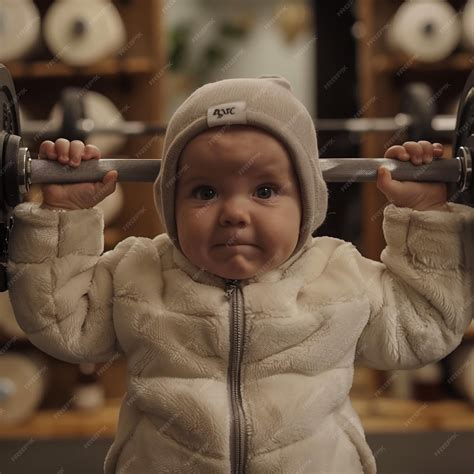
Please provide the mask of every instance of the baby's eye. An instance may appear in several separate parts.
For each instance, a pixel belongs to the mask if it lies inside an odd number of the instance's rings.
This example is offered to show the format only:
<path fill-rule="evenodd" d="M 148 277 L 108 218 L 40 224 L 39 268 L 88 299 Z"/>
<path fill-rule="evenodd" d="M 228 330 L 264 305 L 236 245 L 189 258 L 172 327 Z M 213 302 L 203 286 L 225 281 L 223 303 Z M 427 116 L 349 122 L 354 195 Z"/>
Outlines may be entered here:
<path fill-rule="evenodd" d="M 277 192 L 277 190 L 276 188 L 269 185 L 263 185 L 258 188 L 258 190 L 270 190 L 270 192 L 266 192 L 265 195 L 267 196 L 264 196 L 260 195 L 261 198 L 266 199 L 270 197 L 271 197 L 271 191 Z"/>
<path fill-rule="evenodd" d="M 209 191 L 211 194 L 216 192 L 209 186 L 198 186 L 192 191 L 193 196 L 197 196 L 199 198 L 202 196 L 206 196 L 206 194 L 209 198 Z M 202 194 L 200 194 L 201 189 L 202 190 L 206 191 Z M 210 197 L 212 200 L 213 195 L 211 195 Z M 204 200 L 209 200 L 205 198 L 204 198 Z"/>
<path fill-rule="evenodd" d="M 193 197 L 197 197 L 198 199 L 209 200 L 216 196 L 215 190 L 209 186 L 203 185 L 195 188 L 192 193 Z M 265 190 L 264 193 L 259 195 L 260 198 L 265 199 L 269 199 L 271 196 L 271 192 L 277 193 L 277 188 L 273 186 L 269 185 L 263 185 L 258 188 L 257 193 L 261 190 Z"/>

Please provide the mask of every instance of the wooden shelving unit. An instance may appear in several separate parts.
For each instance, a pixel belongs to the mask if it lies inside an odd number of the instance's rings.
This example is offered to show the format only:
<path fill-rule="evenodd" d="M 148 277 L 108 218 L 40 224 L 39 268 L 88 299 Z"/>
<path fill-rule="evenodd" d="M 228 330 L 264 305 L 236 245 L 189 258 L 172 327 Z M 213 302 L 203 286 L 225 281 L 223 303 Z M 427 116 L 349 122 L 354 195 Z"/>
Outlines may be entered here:
<path fill-rule="evenodd" d="M 126 120 L 138 120 L 160 122 L 164 120 L 166 109 L 165 105 L 166 39 L 163 29 L 163 2 L 159 0 L 128 2 L 116 0 L 114 4 L 119 11 L 127 31 L 127 42 L 118 55 L 86 67 L 72 67 L 63 63 L 46 50 L 29 61 L 13 61 L 5 63 L 12 75 L 20 105 L 33 120 L 47 120 L 54 104 L 58 101 L 61 89 L 72 86 L 101 93 L 113 101 Z M 62 406 L 69 397 L 78 372 L 77 365 L 58 362 L 51 370 L 56 388 L 50 392 L 42 407 L 29 422 L 19 427 L 0 427 L 3 438 L 19 436 L 37 436 L 61 437 L 66 436 L 77 437 L 87 433 L 95 433 L 104 426 L 104 433 L 113 436 L 118 414 L 118 404 L 108 399 L 106 407 L 89 416 L 81 411 L 69 411 L 62 416 L 54 417 L 59 409 L 46 407 Z M 104 232 L 105 251 L 112 249 L 117 242 L 131 235 L 152 238 L 164 231 L 154 207 L 152 187 L 151 183 L 121 183 L 124 194 L 124 206 L 118 218 Z M 156 159 L 161 153 L 163 137 L 159 136 L 129 137 L 125 146 L 113 156 L 146 159 Z M 100 377 L 107 397 L 119 397 L 125 390 L 126 360 L 119 359 Z M 40 186 L 33 185 L 26 200 L 41 202 Z M 36 0 L 42 19 L 54 0 Z M 18 341 L 9 349 L 22 351 L 29 341 Z M 39 142 L 29 146 L 32 152 L 37 152 Z"/>
<path fill-rule="evenodd" d="M 12 63 L 8 65 L 11 74 L 14 80 L 30 78 L 45 79 L 55 77 L 63 77 L 65 78 L 78 76 L 109 75 L 124 74 L 128 75 L 141 74 L 150 74 L 156 72 L 156 67 L 154 61 L 149 57 L 131 57 L 129 58 L 119 59 L 111 58 L 104 61 L 97 65 L 78 68 L 57 62 L 51 61 L 36 61 L 28 63 Z"/>
<path fill-rule="evenodd" d="M 0 427 L 0 439 L 20 439 L 32 437 L 36 439 L 72 439 L 84 437 L 91 437 L 95 435 L 110 438 L 114 437 L 116 432 L 121 398 L 108 398 L 105 406 L 98 410 L 88 412 L 71 409 L 62 412 L 61 409 L 46 409 L 38 411 L 33 417 L 24 423 L 9 427 L 8 426 Z"/>
<path fill-rule="evenodd" d="M 472 431 L 474 424 L 474 409 L 464 402 L 457 400 L 448 400 L 432 402 L 428 402 L 409 400 L 402 400 L 384 397 L 368 399 L 352 399 L 352 403 L 362 422 L 366 432 L 407 432 L 444 430 L 449 431 Z"/>
<path fill-rule="evenodd" d="M 468 340 L 473 340 L 474 342 L 474 320 L 473 320 L 467 330 L 464 336 L 465 339 Z"/>
<path fill-rule="evenodd" d="M 457 71 L 469 71 L 473 69 L 474 65 L 474 55 L 463 52 L 454 54 L 441 63 L 426 63 L 415 60 L 407 56 L 380 54 L 376 54 L 373 58 L 373 69 L 379 74 L 389 73 L 390 74 L 402 70 L 406 67 L 412 68 L 418 71 L 444 71 L 448 70 Z"/>
<path fill-rule="evenodd" d="M 358 0 L 355 5 L 356 19 L 362 26 L 363 35 L 357 40 L 359 99 L 360 108 L 365 110 L 364 117 L 380 117 L 393 116 L 400 111 L 400 94 L 404 85 L 411 82 L 420 81 L 428 83 L 434 91 L 441 90 L 444 84 L 449 83 L 449 87 L 437 100 L 438 114 L 451 113 L 443 109 L 460 94 L 468 74 L 474 67 L 474 54 L 458 49 L 450 57 L 435 63 L 424 63 L 412 58 L 391 51 L 387 48 L 383 32 L 391 18 L 402 3 L 402 0 Z M 377 188 L 375 182 L 362 184 L 361 192 L 363 212 L 362 237 L 362 252 L 365 256 L 374 260 L 379 260 L 381 252 L 386 244 L 382 231 L 383 209 L 386 204 L 386 198 Z M 474 409 L 465 404 L 462 408 L 464 415 L 456 416 L 457 411 L 449 404 L 445 406 L 430 403 L 416 422 L 427 429 L 442 429 L 447 427 L 455 429 L 474 429 Z M 372 133 L 361 135 L 360 157 L 381 157 L 390 145 L 403 143 L 404 136 L 396 133 Z M 382 431 L 390 429 L 402 431 L 406 429 L 399 419 L 388 417 L 377 417 L 365 412 L 364 420 L 366 428 Z M 471 324 L 464 337 L 462 344 L 466 343 L 471 344 L 474 339 L 474 324 Z M 449 0 L 453 7 L 459 12 L 463 7 L 466 0 Z M 442 140 L 445 147 L 445 156 L 452 156 L 452 143 L 446 140 Z M 383 372 L 377 372 L 380 385 L 388 376 Z M 388 404 L 386 413 L 396 413 L 396 406 Z M 373 404 L 375 402 L 371 399 L 357 404 L 361 410 L 365 403 Z M 363 106 L 370 103 L 370 107 Z"/>

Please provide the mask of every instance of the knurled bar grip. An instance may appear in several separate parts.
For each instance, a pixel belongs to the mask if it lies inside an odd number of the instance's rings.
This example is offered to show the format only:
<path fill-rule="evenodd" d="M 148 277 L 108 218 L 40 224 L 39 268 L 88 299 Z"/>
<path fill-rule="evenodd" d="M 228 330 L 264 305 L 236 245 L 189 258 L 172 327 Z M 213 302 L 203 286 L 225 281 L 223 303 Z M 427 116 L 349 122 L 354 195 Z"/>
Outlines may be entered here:
<path fill-rule="evenodd" d="M 118 181 L 123 182 L 145 182 L 154 181 L 158 175 L 160 167 L 161 160 L 145 159 L 106 159 L 82 161 L 79 167 L 75 168 L 63 165 L 59 162 L 42 159 L 32 159 L 31 164 L 30 183 L 33 184 L 37 183 L 60 184 L 101 181 L 107 172 L 114 169 L 118 171 Z"/>
<path fill-rule="evenodd" d="M 377 169 L 382 165 L 390 170 L 393 179 L 404 181 L 458 182 L 461 178 L 462 168 L 460 159 L 436 159 L 431 164 L 418 165 L 393 159 L 377 158 L 332 158 L 319 160 L 324 180 L 328 182 L 353 182 L 376 181 Z M 82 161 L 79 167 L 75 168 L 63 165 L 57 162 L 43 159 L 31 159 L 29 165 L 29 183 L 60 184 L 101 181 L 104 175 L 109 171 L 114 169 L 118 171 L 118 181 L 150 182 L 155 180 L 160 170 L 161 160 L 157 159 L 106 159 Z"/>
<path fill-rule="evenodd" d="M 358 182 L 375 181 L 377 177 L 377 169 L 382 165 L 390 171 L 393 179 L 404 181 L 459 182 L 462 168 L 460 159 L 435 159 L 430 164 L 414 165 L 410 162 L 399 161 L 395 159 L 377 158 L 331 158 L 329 159 L 320 159 L 320 163 L 324 180 L 327 182 Z"/>

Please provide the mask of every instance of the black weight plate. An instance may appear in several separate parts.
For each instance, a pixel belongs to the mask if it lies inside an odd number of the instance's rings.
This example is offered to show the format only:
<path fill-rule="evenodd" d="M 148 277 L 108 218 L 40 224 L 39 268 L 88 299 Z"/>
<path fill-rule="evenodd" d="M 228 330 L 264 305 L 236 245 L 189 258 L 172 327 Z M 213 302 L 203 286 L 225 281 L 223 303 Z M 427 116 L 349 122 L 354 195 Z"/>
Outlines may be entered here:
<path fill-rule="evenodd" d="M 0 169 L 3 170 L 6 168 L 4 163 L 6 155 L 6 149 L 8 142 L 9 134 L 3 131 L 0 131 Z M 5 222 L 7 211 L 6 204 L 4 199 L 0 198 L 0 227 L 1 223 Z M 3 191 L 4 193 L 3 180 L 4 179 L 0 179 L 0 196 L 4 196 Z"/>
<path fill-rule="evenodd" d="M 20 125 L 17 104 L 17 99 L 15 90 L 11 76 L 7 68 L 2 64 L 0 64 L 0 131 L 4 131 L 9 134 L 20 135 Z"/>
<path fill-rule="evenodd" d="M 0 163 L 2 175 L 2 179 L 0 179 L 0 195 L 3 199 L 0 199 L 1 206 L 0 211 L 0 223 L 4 223 L 7 218 L 8 209 L 5 197 L 4 177 L 7 173 L 7 153 L 11 156 L 13 141 L 9 147 L 9 142 L 12 135 L 16 136 L 20 136 L 20 126 L 16 93 L 12 79 L 8 69 L 2 64 L 0 64 L 0 159 Z M 14 184 L 17 188 L 17 180 L 15 179 Z"/>
<path fill-rule="evenodd" d="M 474 139 L 474 69 L 468 77 L 461 95 L 457 115 L 456 124 L 453 142 L 453 156 L 459 156 L 458 150 L 462 146 L 470 147 L 472 156 L 474 157 L 474 151 L 473 147 Z M 470 205 L 474 205 L 474 195 L 472 189 L 473 187 L 460 195 L 456 190 L 453 185 L 448 187 L 449 191 L 449 196 L 453 197 L 452 201 Z"/>
<path fill-rule="evenodd" d="M 0 64 L 0 162 L 2 178 L 0 180 L 0 261 L 3 262 L 0 266 L 0 292 L 8 291 L 7 273 L 5 264 L 8 259 L 8 238 L 13 219 L 10 215 L 9 203 L 13 203 L 17 204 L 21 198 L 18 191 L 17 172 L 18 147 L 21 142 L 19 115 L 17 105 L 17 98 L 13 82 L 10 74 L 7 68 L 2 64 Z M 7 190 L 4 185 L 8 174 L 12 181 L 7 185 L 13 193 L 8 192 L 7 197 L 5 194 Z M 13 168 L 17 170 L 15 175 Z"/>
<path fill-rule="evenodd" d="M 460 146 L 464 146 L 468 138 L 469 137 L 474 134 L 474 69 L 470 74 L 467 80 L 460 99 L 457 115 L 456 126 L 453 147 L 453 152 L 456 156 Z"/>

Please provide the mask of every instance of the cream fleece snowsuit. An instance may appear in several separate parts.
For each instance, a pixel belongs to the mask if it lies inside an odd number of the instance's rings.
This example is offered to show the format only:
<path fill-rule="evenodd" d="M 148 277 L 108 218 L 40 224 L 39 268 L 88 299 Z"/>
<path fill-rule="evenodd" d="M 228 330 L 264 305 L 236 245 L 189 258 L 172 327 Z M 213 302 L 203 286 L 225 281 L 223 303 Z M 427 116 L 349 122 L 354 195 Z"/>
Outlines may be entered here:
<path fill-rule="evenodd" d="M 380 369 L 413 369 L 442 358 L 457 347 L 472 317 L 472 257 L 468 255 L 473 233 L 474 211 L 467 206 L 449 203 L 452 213 L 435 211 L 420 212 L 388 205 L 384 212 L 384 232 L 387 244 L 379 263 L 363 257 L 352 244 L 330 237 L 310 238 L 298 252 L 278 268 L 244 281 L 229 281 L 200 271 L 175 247 L 166 233 L 152 238 L 130 237 L 103 254 L 103 213 L 97 208 L 57 213 L 27 202 L 15 207 L 8 268 L 10 298 L 19 324 L 34 345 L 56 358 L 73 363 L 109 361 L 121 353 L 128 361 L 127 390 L 121 408 L 116 436 L 105 462 L 105 473 L 208 473 L 376 473 L 375 460 L 365 439 L 362 425 L 349 400 L 355 363 Z"/>

